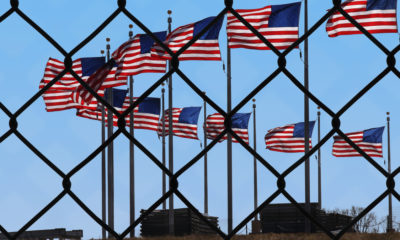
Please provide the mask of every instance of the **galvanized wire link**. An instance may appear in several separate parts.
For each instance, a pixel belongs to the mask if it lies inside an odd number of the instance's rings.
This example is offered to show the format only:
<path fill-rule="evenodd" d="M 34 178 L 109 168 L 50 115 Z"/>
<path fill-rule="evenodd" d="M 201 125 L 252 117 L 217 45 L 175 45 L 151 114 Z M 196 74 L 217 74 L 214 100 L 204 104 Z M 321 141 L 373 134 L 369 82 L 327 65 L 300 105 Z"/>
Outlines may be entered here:
<path fill-rule="evenodd" d="M 378 164 L 345 135 L 340 128 L 340 117 L 388 74 L 392 72 L 400 79 L 400 72 L 395 66 L 396 61 L 395 56 L 400 49 L 400 44 L 390 52 L 387 48 L 347 13 L 342 9 L 340 0 L 333 0 L 331 9 L 294 43 L 282 52 L 278 50 L 259 32 L 246 21 L 238 12 L 233 9 L 233 0 L 224 0 L 225 6 L 213 21 L 206 26 L 202 31 L 175 53 L 162 42 L 138 19 L 126 9 L 126 0 L 119 0 L 115 1 L 116 10 L 109 16 L 87 37 L 69 52 L 65 51 L 58 43 L 20 9 L 18 0 L 10 0 L 10 9 L 0 16 L 0 24 L 13 14 L 17 14 L 65 57 L 64 61 L 65 69 L 46 86 L 33 95 L 29 100 L 13 114 L 4 104 L 0 102 L 0 108 L 9 118 L 10 129 L 0 136 L 0 144 L 6 139 L 13 134 L 52 170 L 60 176 L 63 190 L 49 203 L 21 228 L 15 235 L 11 235 L 1 224 L 0 230 L 8 239 L 16 239 L 62 199 L 67 194 L 97 223 L 117 239 L 123 239 L 147 216 L 167 199 L 174 194 L 192 211 L 202 219 L 213 230 L 224 239 L 230 239 L 265 207 L 281 194 L 302 212 L 302 214 L 332 239 L 339 239 L 359 220 L 391 193 L 400 202 L 400 194 L 394 190 L 395 183 L 394 179 L 400 172 L 400 167 L 396 169 L 390 174 Z M 286 185 L 285 178 L 301 165 L 313 154 L 325 144 L 334 134 L 338 134 L 358 152 L 378 171 L 387 178 L 386 190 L 370 204 L 339 233 L 335 235 L 329 231 L 313 216 L 304 209 L 285 189 Z M 118 130 L 69 172 L 65 174 L 48 158 L 18 131 L 18 117 L 28 108 L 67 72 L 71 73 L 78 82 L 86 89 L 102 104 L 112 111 L 118 118 Z M 286 67 L 286 56 L 308 38 L 337 10 L 387 56 L 387 66 L 336 113 L 332 110 L 308 90 L 301 83 Z M 280 173 L 267 161 L 240 138 L 231 128 L 232 116 L 236 113 L 261 91 L 271 83 L 279 74 L 283 74 L 304 94 L 332 118 L 332 129 L 324 136 L 322 140 L 287 169 Z M 147 34 L 170 55 L 172 68 L 149 88 L 125 111 L 121 114 L 112 106 L 87 85 L 72 69 L 72 57 L 92 40 L 121 13 L 128 18 Z M 71 189 L 71 177 L 81 170 L 119 136 L 124 136 L 146 155 L 163 172 L 170 177 L 170 190 L 163 195 L 130 226 L 120 234 L 110 227 L 91 211 Z M 220 139 L 228 133 L 237 140 L 241 146 L 251 154 L 271 173 L 277 178 L 277 189 L 243 220 L 228 235 L 210 222 L 200 212 L 179 190 L 179 177 L 189 169 L 217 144 Z M 225 117 L 225 130 L 174 174 L 167 169 L 156 156 L 126 130 L 125 117 L 167 79 L 174 73 L 180 76 L 183 81 L 200 97 L 216 111 Z M 225 17 L 227 12 L 231 13 L 268 47 L 278 58 L 276 69 L 268 76 L 235 106 L 230 112 L 226 112 L 210 98 L 192 81 L 182 71 L 179 67 L 179 56 L 193 44 L 220 19 Z"/>

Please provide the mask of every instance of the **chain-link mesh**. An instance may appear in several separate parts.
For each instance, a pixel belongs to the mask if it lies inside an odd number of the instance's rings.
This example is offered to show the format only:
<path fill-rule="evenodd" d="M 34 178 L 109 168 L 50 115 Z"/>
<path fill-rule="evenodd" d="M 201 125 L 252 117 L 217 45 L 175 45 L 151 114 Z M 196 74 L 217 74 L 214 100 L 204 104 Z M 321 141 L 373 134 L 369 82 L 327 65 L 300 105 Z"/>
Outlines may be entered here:
<path fill-rule="evenodd" d="M 400 201 L 400 194 L 394 190 L 395 183 L 394 178 L 400 171 L 400 167 L 396 169 L 390 174 L 371 158 L 344 134 L 340 128 L 340 118 L 345 112 L 389 73 L 393 72 L 399 78 L 400 72 L 395 66 L 395 55 L 400 49 L 400 44 L 392 50 L 388 49 L 348 14 L 342 9 L 340 0 L 333 0 L 333 7 L 293 44 L 281 53 L 259 32 L 255 29 L 232 8 L 233 0 L 225 0 L 225 8 L 221 10 L 217 17 L 196 36 L 181 48 L 178 52 L 174 53 L 162 42 L 139 20 L 125 8 L 126 0 L 116 0 L 116 10 L 96 29 L 70 52 L 66 52 L 56 41 L 39 26 L 19 9 L 19 0 L 10 0 L 11 8 L 0 17 L 0 23 L 15 13 L 39 33 L 64 56 L 65 69 L 45 87 L 39 91 L 13 114 L 4 104 L 0 102 L 0 108 L 9 118 L 9 130 L 0 137 L 0 143 L 13 134 L 20 140 L 38 157 L 62 178 L 63 191 L 29 221 L 16 233 L 12 235 L 0 224 L 0 230 L 8 239 L 16 239 L 62 199 L 68 195 L 94 220 L 117 239 L 123 239 L 147 216 L 173 194 L 179 198 L 182 202 L 211 228 L 224 239 L 230 239 L 234 236 L 265 207 L 281 194 L 300 210 L 309 220 L 324 232 L 332 239 L 339 239 L 359 220 L 367 214 L 386 197 L 391 194 Z M 55 165 L 18 131 L 18 117 L 67 72 L 71 73 L 83 87 L 87 89 L 97 100 L 108 108 L 119 118 L 117 131 L 94 151 L 68 173 L 64 173 Z M 378 171 L 387 179 L 386 183 L 387 189 L 336 235 L 323 226 L 318 220 L 304 209 L 285 189 L 285 178 L 290 174 L 326 143 L 335 133 L 342 137 L 355 149 Z M 387 56 L 387 67 L 373 79 L 336 113 L 305 88 L 301 82 L 286 68 L 286 56 L 302 43 L 320 27 L 337 10 L 355 26 L 374 44 Z M 317 145 L 281 174 L 274 167 L 247 144 L 231 129 L 231 118 L 236 113 L 281 73 L 288 77 L 295 86 L 332 118 L 332 128 Z M 126 111 L 121 114 L 87 85 L 72 69 L 72 57 L 81 49 L 93 39 L 120 14 L 124 15 L 154 39 L 162 48 L 172 56 L 171 69 L 142 94 Z M 220 19 L 225 17 L 226 12 L 230 12 L 258 37 L 261 41 L 267 45 L 278 58 L 276 70 L 271 74 L 234 107 L 232 111 L 226 112 L 191 81 L 179 67 L 178 56 L 186 50 Z M 117 233 L 104 222 L 71 191 L 71 183 L 70 178 L 87 165 L 113 141 L 122 134 L 145 154 L 170 178 L 170 190 L 144 211 L 138 219 L 122 233 Z M 174 73 L 180 76 L 185 83 L 199 96 L 218 112 L 225 117 L 225 130 L 221 133 L 206 147 L 174 174 L 167 169 L 156 156 L 126 130 L 125 117 L 168 78 Z M 189 169 L 217 144 L 220 139 L 228 132 L 252 155 L 269 171 L 277 178 L 277 189 L 229 233 L 225 233 L 210 222 L 206 218 L 178 189 L 179 177 Z"/>

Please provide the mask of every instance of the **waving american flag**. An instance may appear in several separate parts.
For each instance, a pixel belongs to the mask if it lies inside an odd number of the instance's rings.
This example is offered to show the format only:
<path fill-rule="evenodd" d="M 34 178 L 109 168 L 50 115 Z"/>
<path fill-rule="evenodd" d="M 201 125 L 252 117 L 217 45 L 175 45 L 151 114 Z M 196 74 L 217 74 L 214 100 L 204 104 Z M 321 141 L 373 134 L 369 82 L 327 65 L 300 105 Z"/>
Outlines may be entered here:
<path fill-rule="evenodd" d="M 82 109 L 82 108 L 95 110 L 98 104 L 97 100 L 68 72 L 48 89 L 42 96 L 46 106 L 46 110 L 50 112 L 71 109 L 73 108 Z M 105 57 L 90 57 L 88 58 L 81 58 L 73 61 L 72 69 L 79 76 L 100 96 L 104 96 L 104 89 L 111 87 L 126 85 L 127 78 L 125 77 L 118 80 L 115 78 L 116 66 L 111 64 L 113 62 L 105 63 Z M 39 89 L 43 88 L 52 80 L 65 69 L 64 63 L 56 59 L 50 58 L 46 65 L 44 76 L 39 85 Z"/>
<path fill-rule="evenodd" d="M 117 72 L 117 76 L 125 76 L 136 75 L 142 73 L 164 73 L 166 70 L 166 60 L 161 59 L 157 57 L 151 56 L 151 50 L 155 42 L 153 38 L 146 34 L 137 34 L 135 37 L 124 43 L 116 50 L 113 52 L 112 57 L 116 62 L 118 66 Z M 161 41 L 165 41 L 166 37 L 166 31 L 152 33 Z"/>
<path fill-rule="evenodd" d="M 347 133 L 346 136 L 358 146 L 362 150 L 368 155 L 372 157 L 383 157 L 382 150 L 382 135 L 385 127 L 379 127 L 357 132 Z M 336 157 L 351 157 L 362 156 L 358 152 L 345 141 L 342 137 L 338 136 L 334 136 L 334 141 L 333 145 L 332 154 Z"/>
<path fill-rule="evenodd" d="M 172 129 L 173 135 L 185 138 L 198 139 L 197 132 L 197 125 L 200 111 L 202 107 L 187 107 L 183 108 L 172 108 Z M 165 120 L 165 136 L 169 135 L 169 108 L 165 112 L 164 122 Z M 158 127 L 158 135 L 162 137 L 163 131 L 163 123 L 161 118 Z"/>
<path fill-rule="evenodd" d="M 348 0 L 341 4 L 344 11 L 346 12 L 370 33 L 398 33 L 396 16 L 397 0 Z M 341 35 L 361 34 L 361 32 L 340 13 L 337 11 L 327 20 L 326 29 L 329 37 L 335 37 Z"/>
<path fill-rule="evenodd" d="M 85 58 L 81 58 L 74 60 L 72 66 L 72 70 L 86 82 L 89 78 L 89 77 L 106 64 L 104 57 L 89 57 Z M 39 85 L 39 89 L 42 89 L 44 87 L 59 74 L 65 69 L 63 62 L 50 57 L 46 65 L 44 75 Z M 48 90 L 61 90 L 74 91 L 77 87 L 81 86 L 79 82 L 68 72 L 63 76 Z M 103 90 L 107 88 L 114 87 L 122 86 L 127 84 L 127 78 L 121 78 L 118 80 L 114 77 L 118 66 L 114 65 L 111 70 L 107 75 L 101 87 Z"/>
<path fill-rule="evenodd" d="M 280 127 L 274 128 L 268 131 L 265 137 L 266 148 L 272 151 L 284 152 L 288 153 L 305 152 L 305 123 L 303 122 L 294 124 L 290 124 Z M 316 121 L 309 121 L 309 145 L 311 149 L 311 140 L 312 132 Z"/>
<path fill-rule="evenodd" d="M 220 30 L 222 25 L 223 19 L 221 18 L 192 45 L 187 49 L 179 56 L 179 60 L 215 60 L 220 61 L 221 59 L 218 38 Z M 179 27 L 170 33 L 167 37 L 165 44 L 175 53 L 187 43 L 200 33 L 203 29 L 215 19 L 215 17 L 209 17 L 195 23 L 190 24 Z M 171 59 L 171 56 L 167 53 L 161 47 L 156 45 L 152 53 L 156 56 L 167 59 Z"/>
<path fill-rule="evenodd" d="M 143 101 L 142 100 L 134 110 L 134 129 L 143 129 L 157 131 L 158 127 L 159 120 L 160 114 L 160 98 L 147 97 Z M 128 109 L 130 105 L 130 100 L 129 96 L 126 96 L 127 90 L 113 89 L 113 106 L 121 113 Z M 77 110 L 77 116 L 83 117 L 88 119 L 101 120 L 102 111 L 98 108 L 97 110 L 81 109 Z M 113 115 L 113 125 L 116 126 L 118 125 L 118 120 L 117 116 Z M 127 127 L 130 123 L 130 118 L 129 114 L 125 117 L 126 125 Z M 107 111 L 105 111 L 105 121 L 107 124 Z M 137 98 L 133 98 L 133 102 L 135 102 Z"/>
<path fill-rule="evenodd" d="M 295 42 L 298 38 L 299 32 L 299 21 L 301 2 L 297 2 L 293 3 L 280 5 L 272 5 L 257 9 L 242 9 L 236 10 L 245 20 L 263 35 L 266 39 L 272 43 L 272 45 L 278 49 L 285 49 Z M 267 50 L 271 49 L 264 44 L 260 39 L 230 12 L 228 12 L 228 17 L 227 30 L 229 45 L 230 48 L 242 48 L 263 50 Z"/>
<path fill-rule="evenodd" d="M 232 129 L 244 142 L 249 143 L 248 126 L 249 121 L 251 113 L 237 113 L 232 116 Z M 206 131 L 208 139 L 215 139 L 225 128 L 224 124 L 225 118 L 219 113 L 215 113 L 208 116 L 206 120 Z M 228 135 L 224 135 L 220 141 L 226 140 Z M 233 142 L 239 142 L 235 138 L 231 138 Z"/>

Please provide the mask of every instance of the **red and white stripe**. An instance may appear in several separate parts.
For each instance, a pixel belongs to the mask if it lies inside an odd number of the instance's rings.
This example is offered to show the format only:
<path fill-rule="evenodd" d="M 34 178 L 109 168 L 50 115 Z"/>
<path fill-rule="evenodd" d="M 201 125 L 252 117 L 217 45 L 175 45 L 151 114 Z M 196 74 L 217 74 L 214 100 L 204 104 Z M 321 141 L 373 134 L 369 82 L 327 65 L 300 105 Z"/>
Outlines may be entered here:
<path fill-rule="evenodd" d="M 295 124 L 290 124 L 288 125 L 268 130 L 267 134 L 265 136 L 266 149 L 273 151 L 289 153 L 305 152 L 305 137 L 293 137 L 293 135 Z M 311 139 L 309 139 L 309 145 L 312 149 Z"/>
<path fill-rule="evenodd" d="M 212 140 L 214 139 L 225 130 L 225 128 L 224 124 L 225 118 L 219 113 L 215 113 L 213 114 L 208 116 L 206 120 L 206 134 L 207 138 Z M 242 140 L 248 144 L 249 144 L 249 140 L 248 129 L 234 128 L 232 128 L 233 132 L 235 132 Z M 225 134 L 220 140 L 219 142 L 223 142 L 222 141 L 227 139 L 227 135 Z M 232 142 L 238 142 L 236 139 L 232 137 Z"/>
<path fill-rule="evenodd" d="M 372 157 L 383 157 L 382 148 L 382 143 L 377 143 L 363 142 L 363 131 L 358 132 L 348 133 L 345 135 L 348 136 L 351 141 L 352 141 L 369 156 Z M 351 157 L 362 156 L 341 137 L 339 136 L 334 136 L 334 140 L 332 152 L 333 156 L 338 157 Z"/>
<path fill-rule="evenodd" d="M 45 68 L 44 76 L 39 85 L 39 89 L 43 88 L 65 69 L 64 63 L 58 60 L 53 58 L 49 58 Z M 68 71 L 64 76 L 57 81 L 51 88 L 53 90 L 63 90 L 72 91 L 81 85 Z M 126 85 L 127 83 L 127 77 L 116 79 L 115 74 L 117 69 L 115 66 L 109 73 L 103 83 L 101 87 L 102 90 L 108 88 Z M 86 82 L 90 76 L 82 76 L 82 67 L 80 59 L 73 60 L 72 70 Z"/>
<path fill-rule="evenodd" d="M 93 98 L 89 104 L 86 104 L 80 96 L 77 100 L 73 98 L 73 91 L 52 90 L 51 88 L 45 92 L 42 96 L 44 100 L 46 108 L 46 111 L 51 112 L 56 111 L 60 111 L 74 108 L 77 109 L 90 109 L 94 110 L 97 109 L 98 103 L 96 98 Z M 97 92 L 100 97 L 104 96 L 104 90 L 100 90 Z"/>
<path fill-rule="evenodd" d="M 370 33 L 398 33 L 397 26 L 396 11 L 395 9 L 387 10 L 371 10 L 367 11 L 367 0 L 348 0 L 342 4 L 342 8 L 354 19 Z M 341 13 L 337 11 L 329 18 L 326 26 L 326 30 L 329 37 L 335 37 L 341 35 L 362 34 L 359 30 L 344 17 Z"/>
<path fill-rule="evenodd" d="M 139 106 L 134 109 L 134 129 L 143 129 L 157 131 L 159 122 L 159 115 L 155 114 L 139 112 L 138 110 Z M 98 120 L 101 121 L 102 115 L 100 107 L 95 110 L 83 109 L 79 109 L 77 112 L 77 116 L 86 118 L 94 120 Z M 124 101 L 122 108 L 114 107 L 121 114 L 128 109 L 130 105 L 130 100 L 128 95 Z M 116 115 L 113 115 L 113 125 L 118 127 L 118 119 Z M 129 113 L 125 118 L 127 128 L 130 123 L 130 118 Z M 105 109 L 105 122 L 107 126 L 107 109 Z M 133 101 L 136 101 L 137 98 L 133 98 Z"/>
<path fill-rule="evenodd" d="M 179 60 L 213 60 L 220 61 L 221 59 L 218 39 L 212 40 L 203 40 L 199 39 L 187 49 L 179 56 Z M 176 29 L 168 35 L 164 43 L 175 53 L 178 51 L 193 38 L 194 23 L 182 26 Z M 161 46 L 157 45 L 152 49 L 152 54 L 159 57 L 166 59 L 171 59 L 171 57 Z"/>
<path fill-rule="evenodd" d="M 113 52 L 112 57 L 118 64 L 118 68 L 116 73 L 118 77 L 121 76 L 125 76 L 136 75 L 142 73 L 149 73 L 147 72 L 156 73 L 164 73 L 166 70 L 166 60 L 161 59 L 157 57 L 152 57 L 150 52 L 142 54 L 141 52 L 140 37 L 140 33 L 132 39 L 128 41 L 121 45 L 118 49 Z"/>
<path fill-rule="evenodd" d="M 272 45 L 278 49 L 286 49 L 299 38 L 299 32 L 298 27 L 269 27 L 268 23 L 271 12 L 271 6 L 267 6 L 259 9 L 242 9 L 236 10 L 243 18 L 266 38 Z M 227 13 L 227 31 L 229 46 L 231 48 L 242 48 L 264 50 L 270 50 L 270 48 L 264 43 L 249 29 L 230 12 Z"/>
<path fill-rule="evenodd" d="M 172 129 L 173 135 L 184 138 L 194 139 L 198 139 L 197 128 L 197 124 L 180 123 L 179 120 L 180 114 L 183 108 L 172 108 Z M 164 120 L 165 122 L 165 136 L 169 136 L 169 110 L 168 108 L 165 112 Z M 158 125 L 158 134 L 159 136 L 163 136 L 163 126 L 162 117 Z"/>

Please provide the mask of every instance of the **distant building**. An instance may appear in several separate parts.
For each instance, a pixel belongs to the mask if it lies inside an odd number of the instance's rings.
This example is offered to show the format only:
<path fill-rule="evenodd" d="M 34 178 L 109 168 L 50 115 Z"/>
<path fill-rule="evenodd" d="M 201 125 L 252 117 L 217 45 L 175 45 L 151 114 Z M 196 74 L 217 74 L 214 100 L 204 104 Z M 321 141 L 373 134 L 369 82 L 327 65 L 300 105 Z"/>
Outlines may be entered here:
<path fill-rule="evenodd" d="M 290 203 L 288 204 L 270 204 L 263 209 L 260 214 L 261 216 L 261 223 L 262 233 L 300 233 L 305 231 L 305 222 L 306 218 L 299 209 L 295 207 L 296 206 Z M 324 226 L 327 230 L 332 231 L 341 230 L 351 222 L 352 217 L 340 214 L 332 213 L 326 213 L 324 210 L 318 209 L 318 203 L 311 203 L 311 215 L 318 220 L 319 223 Z M 311 232 L 321 232 L 321 230 L 313 224 L 311 222 Z M 300 206 L 305 209 L 305 204 L 301 202 Z M 352 228 L 350 231 L 354 231 Z"/>
<path fill-rule="evenodd" d="M 187 208 L 183 208 L 179 209 L 174 209 L 174 228 L 176 236 L 191 235 L 191 234 L 198 235 L 216 234 L 217 233 L 213 230 L 197 215 L 194 212 Z M 168 223 L 169 217 L 169 210 L 155 210 L 144 218 L 141 224 L 141 236 L 147 237 L 152 236 L 162 236 L 169 235 L 169 227 Z M 208 221 L 218 228 L 218 217 L 205 216 Z M 145 212 L 142 209 L 141 213 Z"/>

